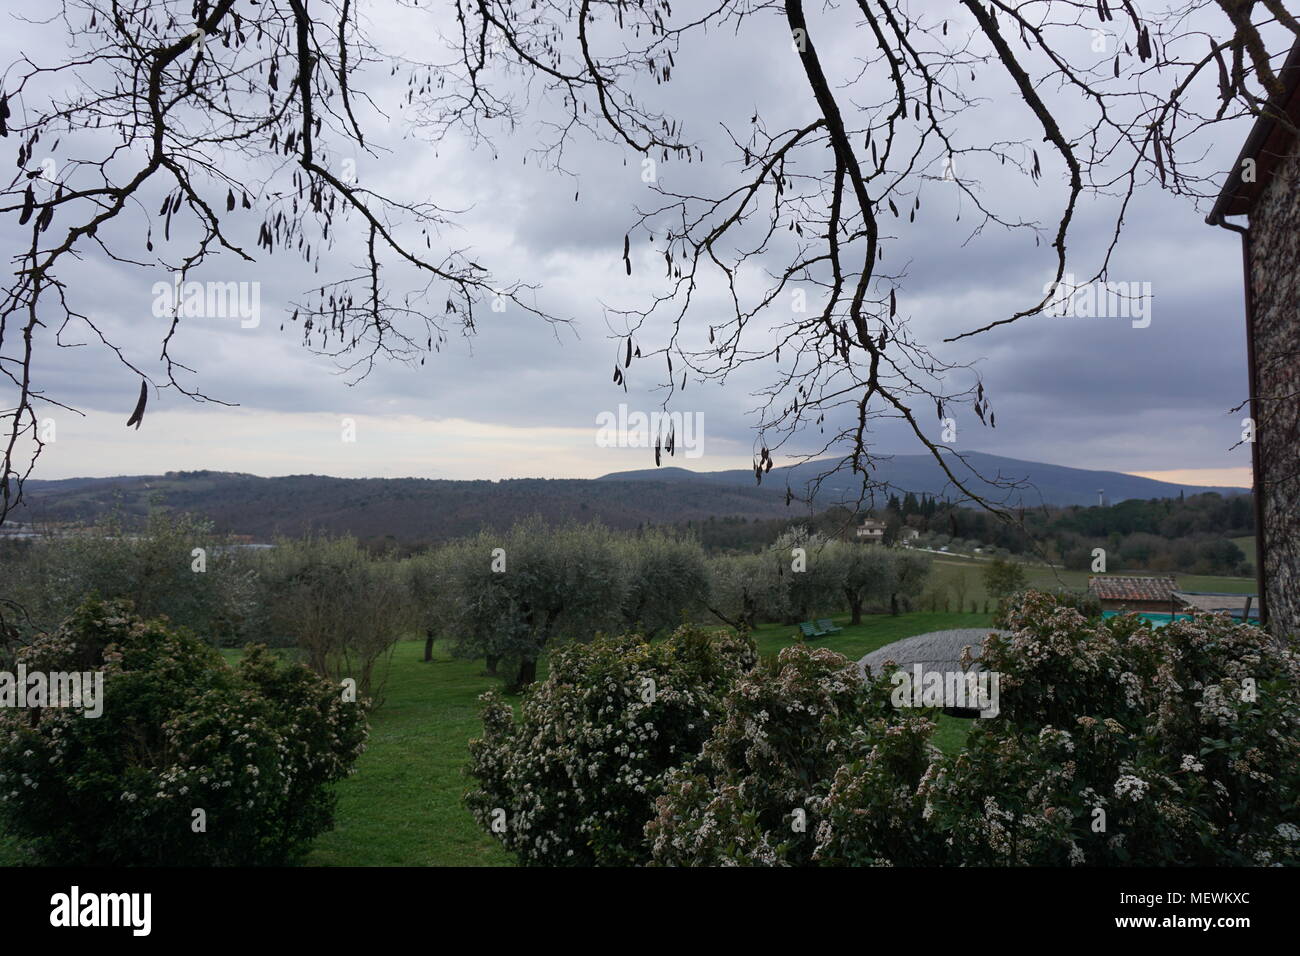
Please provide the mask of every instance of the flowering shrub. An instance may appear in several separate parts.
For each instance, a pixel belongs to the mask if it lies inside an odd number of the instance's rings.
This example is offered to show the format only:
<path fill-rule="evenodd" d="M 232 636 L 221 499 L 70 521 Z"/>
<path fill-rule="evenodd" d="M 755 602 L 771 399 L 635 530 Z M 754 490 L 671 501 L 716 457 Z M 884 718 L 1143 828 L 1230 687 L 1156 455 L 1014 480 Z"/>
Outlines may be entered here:
<path fill-rule="evenodd" d="M 1030 588 L 1022 588 L 998 597 L 994 615 L 994 626 L 998 628 L 1007 628 L 1011 617 L 1030 591 L 1050 596 L 1058 606 L 1074 608 L 1087 619 L 1102 617 L 1101 601 L 1090 591 L 1078 591 L 1066 588 L 1046 592 Z"/>
<path fill-rule="evenodd" d="M 985 640 L 982 664 L 1001 675 L 1001 717 L 977 723 L 964 753 L 939 763 L 923 788 L 931 823 L 950 838 L 954 859 L 970 864 L 1253 865 L 1300 862 L 1300 661 L 1294 651 L 1278 649 L 1263 630 L 1205 614 L 1155 630 L 1134 615 L 1093 621 L 1032 592 L 1007 614 L 1012 636 Z"/>
<path fill-rule="evenodd" d="M 722 698 L 732 683 L 756 661 L 749 638 L 717 634 L 685 625 L 665 639 L 650 644 L 642 636 L 600 637 L 586 644 L 568 646 L 552 654 L 547 679 L 533 686 L 522 701 L 518 721 L 509 705 L 493 691 L 482 696 L 484 735 L 470 742 L 470 772 L 478 786 L 466 795 L 466 804 L 477 820 L 525 865 L 628 865 L 643 862 L 649 855 L 641 832 L 668 770 L 696 754 L 722 715 Z"/>
<path fill-rule="evenodd" d="M 830 862 L 880 862 L 895 837 L 911 843 L 920 823 L 921 803 L 899 791 L 913 792 L 931 757 L 928 739 L 935 725 L 924 717 L 900 715 L 891 707 L 886 680 L 864 684 L 854 663 L 830 649 L 795 645 L 764 661 L 738 681 L 724 702 L 725 715 L 695 761 L 675 771 L 646 828 L 656 865 L 805 865 Z"/>
<path fill-rule="evenodd" d="M 1300 661 L 1294 651 L 1279 649 L 1264 631 L 1209 615 L 1155 629 L 1135 616 L 1091 620 L 1047 595 L 1029 592 L 1006 611 L 1010 636 L 986 638 L 980 663 L 1000 678 L 999 716 L 975 720 L 964 751 L 943 756 L 929 742 L 934 725 L 923 710 L 893 708 L 888 673 L 862 686 L 849 662 L 827 650 L 789 647 L 739 680 L 724 702 L 725 713 L 697 760 L 674 771 L 646 829 L 655 863 L 674 865 L 1259 865 L 1300 863 Z"/>
<path fill-rule="evenodd" d="M 845 747 L 851 758 L 836 769 L 826 790 L 812 861 L 818 865 L 937 865 L 951 861 L 944 836 L 928 823 L 923 785 L 940 755 L 931 741 L 936 725 L 926 711 L 898 710 L 889 698 L 894 686 L 886 673 L 876 678 L 868 688 L 858 717 L 863 723 Z"/>
<path fill-rule="evenodd" d="M 24 842 L 39 863 L 58 865 L 254 865 L 283 863 L 294 858 L 315 835 L 332 827 L 334 796 L 329 785 L 347 775 L 364 747 L 367 730 L 362 705 L 344 702 L 338 688 L 298 665 L 283 665 L 263 648 L 251 647 L 235 667 L 228 666 L 218 652 L 186 633 L 131 615 L 126 604 L 89 600 L 56 633 L 43 635 L 19 652 L 19 660 L 30 671 L 100 671 L 104 673 L 102 715 L 94 718 L 70 708 L 0 709 L 0 811 L 6 831 Z"/>

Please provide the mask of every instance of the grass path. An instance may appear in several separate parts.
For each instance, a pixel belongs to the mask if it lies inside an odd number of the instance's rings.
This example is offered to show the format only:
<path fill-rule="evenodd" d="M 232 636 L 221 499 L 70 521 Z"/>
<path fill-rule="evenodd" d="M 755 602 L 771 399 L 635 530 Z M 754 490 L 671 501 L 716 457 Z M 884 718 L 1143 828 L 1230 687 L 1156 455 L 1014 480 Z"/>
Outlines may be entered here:
<path fill-rule="evenodd" d="M 436 646 L 434 662 L 422 663 L 423 641 L 408 641 L 397 644 L 381 710 L 374 713 L 367 751 L 359 760 L 357 772 L 338 786 L 339 799 L 335 830 L 318 837 L 307 860 L 307 865 L 404 866 L 452 865 L 465 866 L 510 864 L 510 856 L 478 826 L 460 801 L 469 781 L 463 776 L 467 741 L 481 733 L 477 696 L 499 682 L 482 675 L 483 662 L 450 659 L 444 647 Z"/>

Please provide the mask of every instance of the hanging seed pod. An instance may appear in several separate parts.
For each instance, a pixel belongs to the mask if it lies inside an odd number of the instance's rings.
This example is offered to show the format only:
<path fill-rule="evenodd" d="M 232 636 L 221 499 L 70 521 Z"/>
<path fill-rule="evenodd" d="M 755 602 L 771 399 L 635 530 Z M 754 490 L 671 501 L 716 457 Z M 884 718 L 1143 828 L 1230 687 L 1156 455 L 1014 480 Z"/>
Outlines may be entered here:
<path fill-rule="evenodd" d="M 132 414 L 126 423 L 127 427 L 133 426 L 138 430 L 143 418 L 148 398 L 148 381 L 142 380 L 139 394 L 137 402 Z"/>

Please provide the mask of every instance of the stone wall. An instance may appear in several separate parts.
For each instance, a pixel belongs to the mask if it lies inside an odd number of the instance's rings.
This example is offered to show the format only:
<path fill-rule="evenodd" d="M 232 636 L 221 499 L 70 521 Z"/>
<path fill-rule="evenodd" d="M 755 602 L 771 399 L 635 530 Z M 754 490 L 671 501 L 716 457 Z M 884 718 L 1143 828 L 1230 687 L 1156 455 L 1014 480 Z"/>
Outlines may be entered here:
<path fill-rule="evenodd" d="M 1280 634 L 1300 634 L 1300 159 L 1292 146 L 1292 155 L 1275 166 L 1275 174 L 1262 192 L 1250 216 L 1254 310 L 1254 336 L 1260 399 L 1256 433 L 1265 485 L 1255 491 L 1262 494 L 1267 555 L 1264 565 L 1267 608 L 1273 632 Z"/>

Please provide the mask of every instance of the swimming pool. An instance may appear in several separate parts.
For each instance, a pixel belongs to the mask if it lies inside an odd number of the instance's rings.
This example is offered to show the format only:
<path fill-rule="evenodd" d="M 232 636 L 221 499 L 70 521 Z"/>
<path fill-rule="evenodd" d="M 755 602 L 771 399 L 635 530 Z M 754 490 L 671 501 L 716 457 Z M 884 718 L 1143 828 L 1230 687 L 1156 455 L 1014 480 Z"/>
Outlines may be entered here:
<path fill-rule="evenodd" d="M 1169 613 L 1149 612 L 1137 612 L 1138 617 L 1151 623 L 1155 628 L 1166 626 L 1174 619 L 1190 619 L 1191 615 L 1183 614 L 1177 614 L 1176 618 Z M 1112 618 L 1128 612 L 1112 611 L 1102 611 L 1103 618 Z"/>
<path fill-rule="evenodd" d="M 1151 623 L 1153 627 L 1158 628 L 1168 625 L 1173 619 L 1182 620 L 1192 619 L 1190 614 L 1178 614 L 1172 617 L 1170 613 L 1150 612 L 1136 612 L 1138 617 Z M 1103 618 L 1112 618 L 1128 612 L 1123 612 L 1110 610 L 1102 612 Z M 1253 613 L 1249 620 L 1251 624 L 1258 624 L 1258 619 Z"/>

